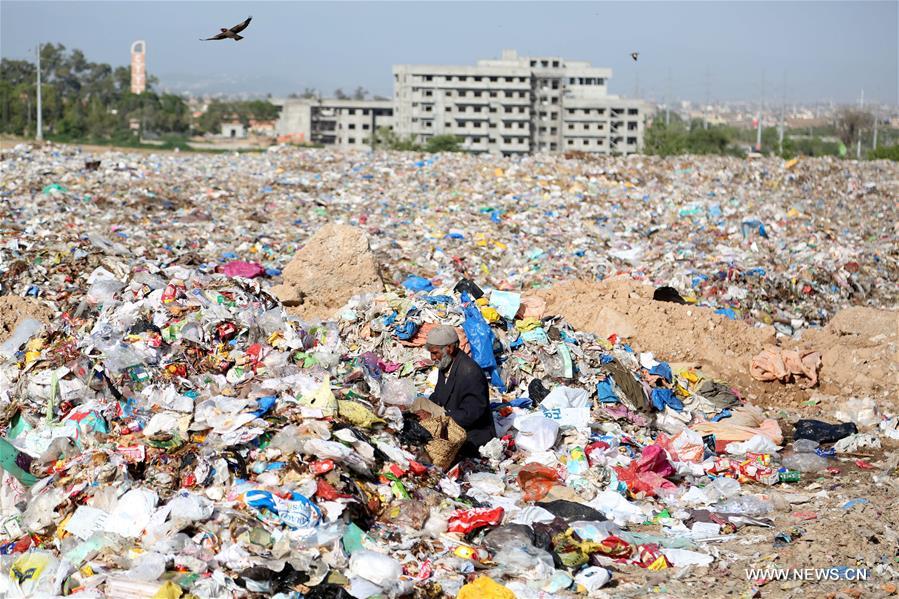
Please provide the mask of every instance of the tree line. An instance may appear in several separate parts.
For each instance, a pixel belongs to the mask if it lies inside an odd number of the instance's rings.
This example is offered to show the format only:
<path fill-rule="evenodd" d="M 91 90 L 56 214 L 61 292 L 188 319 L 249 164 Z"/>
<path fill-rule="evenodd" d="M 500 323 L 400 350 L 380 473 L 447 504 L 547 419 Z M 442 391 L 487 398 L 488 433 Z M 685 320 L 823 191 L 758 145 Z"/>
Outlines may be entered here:
<path fill-rule="evenodd" d="M 807 134 L 802 130 L 784 131 L 782 139 L 776 127 L 764 127 L 761 134 L 761 147 L 756 149 L 757 129 L 748 129 L 725 125 L 707 125 L 700 119 L 686 121 L 671 113 L 668 123 L 661 114 L 657 114 L 645 131 L 644 153 L 663 156 L 702 154 L 745 156 L 747 152 L 757 150 L 763 154 L 780 156 L 787 159 L 799 156 L 825 156 L 856 157 L 857 144 L 861 143 L 864 151 L 862 156 L 871 159 L 897 159 L 899 137 L 894 130 L 882 128 L 879 148 L 871 150 L 874 120 L 874 115 L 861 109 L 845 108 L 837 112 L 831 125 L 815 130 L 814 134 Z"/>
<path fill-rule="evenodd" d="M 277 118 L 279 108 L 266 101 L 212 101 L 200 117 L 194 121 L 187 103 L 180 95 L 156 91 L 158 80 L 151 76 L 147 77 L 146 91 L 140 94 L 133 94 L 130 89 L 131 71 L 129 67 L 90 62 L 80 49 L 67 50 L 62 44 L 46 44 L 41 47 L 42 114 L 45 137 L 62 140 L 106 141 L 129 143 L 140 137 L 218 133 L 222 121 L 237 118 L 247 126 L 250 120 L 271 120 Z M 33 137 L 36 130 L 36 64 L 29 61 L 3 58 L 0 62 L 0 133 Z"/>

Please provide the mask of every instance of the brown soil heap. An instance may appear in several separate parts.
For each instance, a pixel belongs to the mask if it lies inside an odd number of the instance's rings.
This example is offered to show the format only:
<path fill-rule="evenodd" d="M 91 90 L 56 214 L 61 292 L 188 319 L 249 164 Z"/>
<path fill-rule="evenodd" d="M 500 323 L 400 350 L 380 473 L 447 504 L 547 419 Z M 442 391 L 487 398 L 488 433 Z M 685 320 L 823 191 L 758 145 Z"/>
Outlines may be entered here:
<path fill-rule="evenodd" d="M 370 248 L 368 235 L 362 230 L 348 225 L 328 224 L 317 231 L 294 256 L 283 272 L 283 283 L 273 287 L 272 292 L 287 308 L 290 313 L 306 319 L 321 319 L 330 317 L 355 295 L 383 290 L 384 286 L 378 270 L 378 265 Z"/>
<path fill-rule="evenodd" d="M 852 307 L 838 312 L 826 327 L 806 331 L 801 340 L 776 340 L 774 330 L 771 326 L 755 327 L 714 314 L 711 309 L 652 300 L 653 288 L 628 280 L 613 279 L 601 282 L 571 281 L 538 292 L 547 302 L 547 314 L 562 315 L 573 327 L 605 337 L 613 333 L 627 337 L 636 351 L 653 351 L 657 359 L 679 362 L 695 362 L 707 374 L 736 385 L 764 403 L 776 404 L 784 400 L 793 403 L 807 399 L 810 394 L 793 385 L 783 385 L 777 382 L 763 383 L 749 377 L 750 360 L 769 343 L 788 348 L 806 348 L 818 351 L 822 357 L 819 384 L 821 392 L 843 397 L 868 396 L 894 402 L 899 395 L 899 367 L 897 363 L 897 327 L 899 312 L 865 307 Z"/>
<path fill-rule="evenodd" d="M 0 344 L 10 337 L 20 322 L 28 318 L 32 318 L 48 325 L 52 316 L 51 310 L 34 299 L 17 296 L 6 295 L 0 297 Z"/>

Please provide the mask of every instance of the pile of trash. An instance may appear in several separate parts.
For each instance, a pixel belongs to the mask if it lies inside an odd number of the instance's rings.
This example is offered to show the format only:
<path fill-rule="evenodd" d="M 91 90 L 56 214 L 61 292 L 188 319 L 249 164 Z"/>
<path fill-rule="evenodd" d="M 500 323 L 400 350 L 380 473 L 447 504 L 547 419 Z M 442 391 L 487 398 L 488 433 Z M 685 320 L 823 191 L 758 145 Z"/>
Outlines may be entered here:
<path fill-rule="evenodd" d="M 247 273 L 277 282 L 292 256 L 325 224 L 338 222 L 365 228 L 386 277 L 397 285 L 410 273 L 447 282 L 465 275 L 495 289 L 518 290 L 545 287 L 568 279 L 602 280 L 619 274 L 680 291 L 683 301 L 707 306 L 728 318 L 772 325 L 788 338 L 824 324 L 846 305 L 895 306 L 899 279 L 895 166 L 885 161 L 856 162 L 822 158 L 785 162 L 777 158 L 752 160 L 723 157 L 656 158 L 642 156 L 572 159 L 557 154 L 510 158 L 457 154 L 421 156 L 391 152 L 359 153 L 274 147 L 265 153 L 233 155 L 107 153 L 96 157 L 65 146 L 36 147 L 23 144 L 3 152 L 5 177 L 0 185 L 2 292 L 62 301 L 80 284 L 81 260 L 93 250 L 163 266 L 178 263 L 208 270 L 238 259 L 258 265 Z M 299 306 L 305 299 L 287 295 Z"/>
<path fill-rule="evenodd" d="M 443 284 L 408 275 L 400 285 L 355 296 L 329 321 L 301 320 L 275 299 L 245 263 L 214 269 L 178 263 L 132 268 L 108 256 L 93 256 L 98 262 L 85 278 L 88 285 L 51 324 L 24 317 L 0 348 L 0 595 L 11 597 L 242 597 L 319 598 L 418 597 L 505 598 L 597 596 L 628 571 L 682 571 L 728 560 L 715 545 L 735 538 L 743 527 L 770 527 L 776 503 L 771 492 L 833 467 L 838 457 L 880 447 L 882 438 L 899 439 L 899 419 L 862 400 L 847 406 L 843 423 L 801 420 L 788 432 L 729 385 L 692 368 L 636 352 L 614 333 L 605 339 L 577 330 L 547 311 L 540 296 L 486 287 L 466 278 Z M 480 449 L 480 457 L 440 468 L 429 447 L 435 439 L 414 409 L 435 385 L 436 372 L 423 346 L 427 331 L 439 324 L 452 325 L 491 383 L 491 402 L 498 436 Z"/>

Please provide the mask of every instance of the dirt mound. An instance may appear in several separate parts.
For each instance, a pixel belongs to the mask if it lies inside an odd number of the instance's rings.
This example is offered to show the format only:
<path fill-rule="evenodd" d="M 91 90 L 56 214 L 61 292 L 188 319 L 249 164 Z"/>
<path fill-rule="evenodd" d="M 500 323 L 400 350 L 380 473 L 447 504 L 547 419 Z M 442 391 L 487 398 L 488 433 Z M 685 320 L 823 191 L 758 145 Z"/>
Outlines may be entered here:
<path fill-rule="evenodd" d="M 28 318 L 32 318 L 46 324 L 50 322 L 52 311 L 32 298 L 26 298 L 18 296 L 7 295 L 0 297 L 0 343 L 4 342 L 13 333 L 20 322 Z"/>
<path fill-rule="evenodd" d="M 837 313 L 823 329 L 807 331 L 802 338 L 806 344 L 822 353 L 822 391 L 843 395 L 852 394 L 877 396 L 881 390 L 888 392 L 891 399 L 899 406 L 899 360 L 897 356 L 897 333 L 899 329 L 899 312 L 865 307 L 850 307 Z"/>
<path fill-rule="evenodd" d="M 383 290 L 383 283 L 378 270 L 378 265 L 370 248 L 368 235 L 360 229 L 348 225 L 328 224 L 319 229 L 294 256 L 283 272 L 283 283 L 273 287 L 272 291 L 283 303 L 291 313 L 307 319 L 329 318 L 354 295 Z"/>
<path fill-rule="evenodd" d="M 785 340 L 777 343 L 774 328 L 767 326 L 758 328 L 714 314 L 710 309 L 651 300 L 654 288 L 629 280 L 614 279 L 602 282 L 571 281 L 537 292 L 547 301 L 547 313 L 562 315 L 574 327 L 606 337 L 613 333 L 628 336 L 631 346 L 638 351 L 652 351 L 657 358 L 675 362 L 694 362 L 707 374 L 734 384 L 760 403 L 776 404 L 785 400 L 795 403 L 807 399 L 810 393 L 792 385 L 758 382 L 749 376 L 749 361 L 768 344 L 777 344 L 786 348 L 811 348 L 822 354 L 819 388 L 822 392 L 844 396 L 851 394 L 893 398 L 897 395 L 896 356 L 897 312 L 867 308 L 851 308 L 838 313 L 824 330 L 808 330 L 801 341 Z"/>

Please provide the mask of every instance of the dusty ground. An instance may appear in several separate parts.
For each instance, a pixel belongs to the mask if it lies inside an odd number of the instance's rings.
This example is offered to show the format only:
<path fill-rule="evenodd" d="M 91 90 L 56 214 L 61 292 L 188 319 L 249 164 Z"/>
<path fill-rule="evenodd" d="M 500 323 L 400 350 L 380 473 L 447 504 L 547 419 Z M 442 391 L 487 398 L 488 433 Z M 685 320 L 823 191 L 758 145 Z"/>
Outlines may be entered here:
<path fill-rule="evenodd" d="M 771 326 L 752 327 L 741 321 L 734 321 L 715 314 L 710 309 L 651 300 L 654 288 L 628 280 L 612 280 L 598 283 L 575 280 L 558 285 L 539 293 L 546 299 L 548 313 L 563 315 L 573 326 L 605 337 L 613 333 L 626 336 L 637 351 L 654 351 L 657 358 L 677 362 L 694 362 L 703 372 L 732 384 L 758 405 L 776 407 L 803 405 L 815 393 L 841 397 L 855 396 L 872 398 L 899 408 L 899 362 L 897 358 L 897 328 L 899 324 L 899 312 L 872 308 L 852 307 L 842 310 L 822 329 L 808 330 L 799 341 L 788 339 L 778 340 Z M 809 391 L 794 385 L 760 382 L 749 376 L 749 362 L 766 344 L 776 344 L 786 348 L 810 348 L 822 354 L 819 386 Z"/>
<path fill-rule="evenodd" d="M 899 450 L 895 443 L 881 451 L 840 460 L 840 474 L 806 475 L 800 483 L 770 487 L 749 488 L 759 493 L 768 493 L 779 507 L 770 517 L 774 523 L 773 528 L 743 527 L 730 541 L 712 544 L 720 556 L 710 567 L 692 567 L 675 576 L 668 572 L 651 572 L 632 566 L 616 569 L 613 586 L 606 589 L 613 597 L 695 597 L 697 593 L 712 597 L 802 598 L 807 597 L 887 597 L 896 595 L 896 578 L 899 574 L 899 512 L 897 508 L 898 486 L 895 457 L 890 465 L 887 459 Z M 841 566 L 869 569 L 867 581 L 844 580 L 810 581 L 749 580 L 746 570 L 752 568 L 828 568 Z M 804 531 L 800 537 L 781 547 L 774 547 L 775 535 L 799 526 Z M 869 503 L 843 508 L 849 500 L 865 498 Z M 872 469 L 862 469 L 854 463 L 857 458 L 871 464 Z M 647 526 L 645 531 L 659 533 L 660 526 Z"/>
<path fill-rule="evenodd" d="M 48 324 L 53 312 L 35 299 L 16 296 L 0 296 L 0 344 L 4 341 L 13 333 L 20 322 L 28 318 L 32 318 Z"/>

